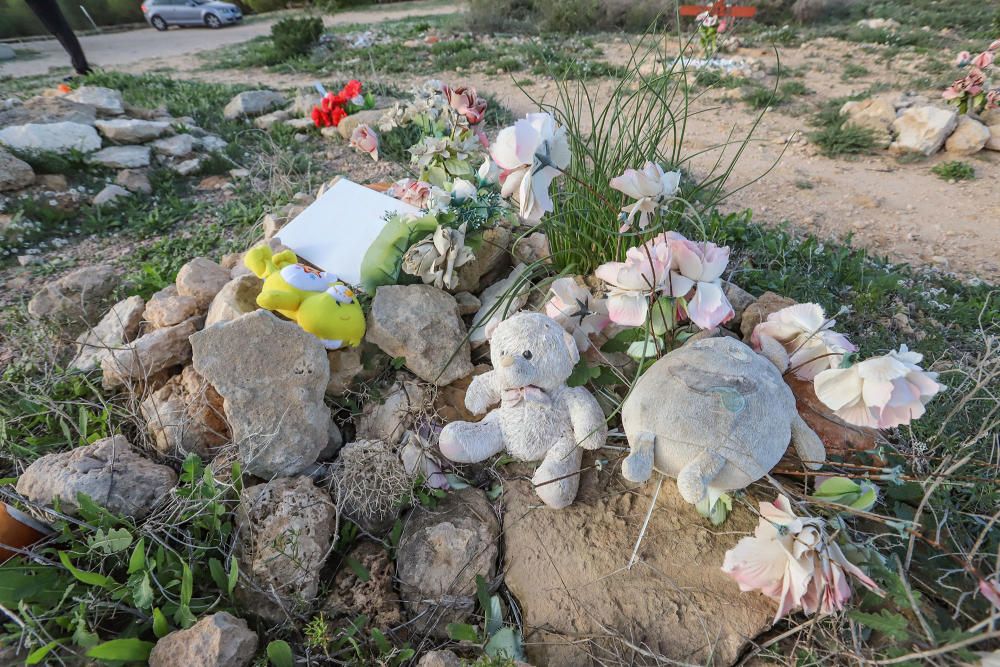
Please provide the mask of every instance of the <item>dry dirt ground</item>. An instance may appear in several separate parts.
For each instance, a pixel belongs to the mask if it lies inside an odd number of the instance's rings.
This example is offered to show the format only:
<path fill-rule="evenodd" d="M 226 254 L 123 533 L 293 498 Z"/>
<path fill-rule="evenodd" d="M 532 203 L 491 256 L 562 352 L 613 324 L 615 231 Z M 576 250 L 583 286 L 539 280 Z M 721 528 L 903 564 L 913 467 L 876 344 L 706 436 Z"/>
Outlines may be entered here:
<path fill-rule="evenodd" d="M 1000 153 L 985 151 L 964 160 L 976 166 L 975 181 L 946 182 L 930 172 L 935 164 L 952 158 L 942 153 L 926 160 L 902 163 L 884 151 L 853 159 L 823 157 L 804 137 L 812 129 L 808 119 L 822 100 L 860 93 L 874 84 L 884 84 L 889 92 L 906 92 L 909 82 L 922 73 L 923 58 L 905 54 L 889 59 L 877 52 L 868 53 L 857 44 L 822 38 L 795 47 L 743 49 L 729 55 L 760 60 L 765 71 L 775 67 L 779 55 L 782 67 L 797 73 L 810 92 L 764 114 L 728 183 L 729 190 L 738 190 L 724 205 L 731 210 L 751 208 L 759 221 L 790 226 L 826 238 L 845 239 L 889 258 L 995 282 L 1000 278 L 1000 180 Z M 216 32 L 172 30 L 164 36 L 146 30 L 107 36 L 130 49 L 126 67 L 115 55 L 98 63 L 135 72 L 156 71 L 174 76 L 221 82 L 238 82 L 285 88 L 313 84 L 316 75 L 278 74 L 260 69 L 206 70 L 204 55 L 194 53 L 223 43 L 204 41 L 206 36 L 230 43 L 267 32 L 270 23 L 262 22 Z M 701 153 L 693 162 L 696 172 L 709 169 L 723 149 L 731 154 L 735 147 L 722 148 L 734 127 L 737 139 L 748 134 L 759 113 L 739 100 L 739 89 L 713 89 L 699 97 L 694 107 L 705 112 L 692 115 L 687 126 L 685 154 Z M 510 75 L 492 75 L 474 72 L 427 71 L 425 76 L 466 82 L 494 95 L 518 114 L 534 109 L 526 93 L 537 99 L 554 99 L 554 84 L 536 76 L 521 89 Z M 392 8 L 345 12 L 326 19 L 328 24 L 373 23 L 405 16 L 460 11 L 457 3 L 415 3 Z M 626 37 L 612 37 L 597 40 L 609 62 L 626 61 L 630 48 Z M 379 77 L 374 77 L 406 88 L 424 76 Z M 843 72 L 846 64 L 864 67 L 869 73 L 848 79 Z M 163 45 L 166 35 L 186 43 L 185 50 Z M 347 71 L 326 77 L 332 80 L 358 75 Z M 48 59 L 24 62 L 35 71 Z M 608 82 L 590 81 L 585 85 L 598 87 Z M 935 91 L 919 91 L 931 97 Z"/>

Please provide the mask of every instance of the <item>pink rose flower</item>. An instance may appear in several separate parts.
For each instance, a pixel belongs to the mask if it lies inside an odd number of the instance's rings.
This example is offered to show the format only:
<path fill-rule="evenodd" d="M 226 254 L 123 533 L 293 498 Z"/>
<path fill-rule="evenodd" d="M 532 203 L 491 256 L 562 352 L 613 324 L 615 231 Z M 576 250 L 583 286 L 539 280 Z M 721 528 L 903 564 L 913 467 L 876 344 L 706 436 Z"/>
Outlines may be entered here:
<path fill-rule="evenodd" d="M 728 264 L 730 251 L 729 247 L 720 247 L 710 242 L 693 242 L 674 232 L 670 232 L 658 237 L 668 240 L 672 256 L 672 261 L 668 289 L 673 297 L 686 297 L 688 318 L 702 329 L 710 329 L 731 319 L 735 313 L 721 286 L 721 275 Z"/>
<path fill-rule="evenodd" d="M 782 344 L 789 355 L 789 367 L 795 369 L 795 376 L 805 380 L 811 380 L 820 372 L 829 368 L 837 368 L 843 360 L 844 353 L 856 351 L 856 347 L 843 335 L 832 330 L 836 323 L 834 319 L 827 319 L 822 307 L 817 304 L 809 303 L 790 306 L 770 314 L 766 320 L 755 327 L 750 338 L 754 349 L 761 350 L 760 336 L 768 336 Z"/>
<path fill-rule="evenodd" d="M 671 249 L 665 242 L 655 243 L 649 242 L 645 246 L 631 248 L 626 252 L 626 262 L 607 262 L 596 269 L 595 275 L 609 285 L 609 295 L 607 301 L 608 316 L 613 322 L 625 326 L 641 326 L 645 323 L 650 298 L 654 295 L 661 293 L 665 290 L 670 271 L 671 261 Z"/>
<path fill-rule="evenodd" d="M 360 152 L 369 154 L 376 163 L 379 159 L 378 149 L 379 147 L 379 140 L 378 136 L 372 128 L 366 124 L 359 124 L 353 131 L 350 140 L 350 146 Z"/>
<path fill-rule="evenodd" d="M 814 387 L 817 397 L 839 417 L 852 424 L 883 429 L 908 424 L 924 414 L 926 404 L 945 387 L 936 381 L 937 373 L 924 371 L 918 364 L 923 359 L 921 354 L 909 351 L 905 344 L 897 351 L 867 359 L 847 368 L 832 368 L 821 372 L 814 377 Z"/>
<path fill-rule="evenodd" d="M 423 209 L 427 207 L 427 204 L 431 195 L 432 187 L 429 183 L 409 178 L 404 178 L 396 182 L 387 189 L 387 194 L 413 206 Z"/>
<path fill-rule="evenodd" d="M 955 63 L 956 67 L 961 67 L 966 65 L 970 61 L 972 57 L 970 51 L 962 51 L 956 56 Z"/>
<path fill-rule="evenodd" d="M 464 116 L 470 125 L 474 125 L 479 123 L 483 120 L 487 106 L 487 102 L 483 98 L 479 97 L 475 88 L 469 87 L 460 87 L 453 89 L 445 87 L 444 94 L 450 105 L 454 109 L 460 114 Z"/>
<path fill-rule="evenodd" d="M 772 503 L 760 502 L 760 518 L 754 536 L 741 539 L 734 548 L 726 552 L 722 570 L 737 582 L 741 591 L 758 590 L 778 603 L 774 621 L 799 609 L 810 615 L 817 613 L 827 614 L 844 609 L 853 592 L 847 575 L 854 577 L 864 586 L 879 595 L 884 594 L 875 583 L 857 567 L 848 561 L 837 543 L 826 534 L 826 521 L 820 518 L 797 516 L 792 510 L 790 501 L 782 494 Z"/>

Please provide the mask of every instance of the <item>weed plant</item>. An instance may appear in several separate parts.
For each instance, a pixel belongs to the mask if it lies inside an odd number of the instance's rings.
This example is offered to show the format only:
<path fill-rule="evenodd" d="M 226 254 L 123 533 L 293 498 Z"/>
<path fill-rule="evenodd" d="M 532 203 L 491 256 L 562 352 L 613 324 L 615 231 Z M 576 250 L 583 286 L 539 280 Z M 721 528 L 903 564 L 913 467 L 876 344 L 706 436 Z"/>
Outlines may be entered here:
<path fill-rule="evenodd" d="M 975 170 L 973 166 L 967 163 L 959 161 L 947 161 L 934 166 L 930 171 L 943 180 L 952 181 L 971 180 L 975 178 Z"/>

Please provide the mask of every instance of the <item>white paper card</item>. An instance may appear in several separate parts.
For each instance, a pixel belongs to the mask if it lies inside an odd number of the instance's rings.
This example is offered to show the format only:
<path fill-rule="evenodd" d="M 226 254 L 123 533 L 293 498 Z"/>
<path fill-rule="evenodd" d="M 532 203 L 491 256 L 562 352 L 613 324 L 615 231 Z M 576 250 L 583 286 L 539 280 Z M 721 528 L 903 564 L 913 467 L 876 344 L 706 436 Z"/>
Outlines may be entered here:
<path fill-rule="evenodd" d="M 402 214 L 420 214 L 419 209 L 394 198 L 342 178 L 277 233 L 277 238 L 301 258 L 351 284 L 360 284 L 363 257 L 385 224 L 385 214 L 390 211 Z"/>

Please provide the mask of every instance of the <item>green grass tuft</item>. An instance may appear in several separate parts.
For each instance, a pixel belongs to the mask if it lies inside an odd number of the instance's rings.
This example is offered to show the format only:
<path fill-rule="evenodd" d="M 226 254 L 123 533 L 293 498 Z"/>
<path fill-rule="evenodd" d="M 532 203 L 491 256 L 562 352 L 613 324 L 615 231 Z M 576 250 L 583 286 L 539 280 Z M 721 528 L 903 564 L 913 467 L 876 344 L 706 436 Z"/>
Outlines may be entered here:
<path fill-rule="evenodd" d="M 943 180 L 952 181 L 971 180 L 975 178 L 975 168 L 971 165 L 967 163 L 959 161 L 947 161 L 934 166 L 930 171 Z"/>

